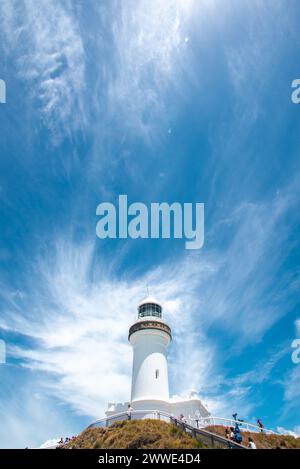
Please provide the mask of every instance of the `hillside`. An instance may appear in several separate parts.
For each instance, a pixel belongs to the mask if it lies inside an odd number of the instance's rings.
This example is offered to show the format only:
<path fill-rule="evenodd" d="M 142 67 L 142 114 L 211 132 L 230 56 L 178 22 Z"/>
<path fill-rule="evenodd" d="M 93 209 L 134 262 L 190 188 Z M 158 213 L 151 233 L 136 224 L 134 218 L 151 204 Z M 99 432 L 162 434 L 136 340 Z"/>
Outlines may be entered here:
<path fill-rule="evenodd" d="M 65 449 L 191 449 L 208 448 L 204 444 L 193 438 L 175 425 L 167 423 L 163 421 L 147 419 L 148 420 L 137 420 L 116 422 L 115 424 L 107 428 L 96 428 L 88 429 L 84 431 L 67 444 L 62 447 Z M 264 433 L 260 433 L 242 432 L 243 438 L 243 445 L 247 446 L 248 442 L 248 436 L 252 438 L 258 449 L 291 449 L 300 448 L 300 438 L 296 438 L 286 435 L 268 435 Z M 223 436 L 225 435 L 225 427 L 219 426 L 210 426 L 205 429 L 211 432 Z"/>
<path fill-rule="evenodd" d="M 204 448 L 203 444 L 185 433 L 185 432 L 173 425 L 162 421 L 146 419 L 148 420 L 137 420 L 117 422 L 109 428 L 98 428 L 88 429 L 84 431 L 64 447 L 68 449 L 157 449 L 194 449 Z"/>
<path fill-rule="evenodd" d="M 243 445 L 247 446 L 248 442 L 248 437 L 251 437 L 255 443 L 258 449 L 300 449 L 300 438 L 296 438 L 292 436 L 286 435 L 276 435 L 261 433 L 242 431 L 243 441 Z M 205 429 L 221 436 L 225 436 L 225 427 L 221 426 L 210 426 Z"/>

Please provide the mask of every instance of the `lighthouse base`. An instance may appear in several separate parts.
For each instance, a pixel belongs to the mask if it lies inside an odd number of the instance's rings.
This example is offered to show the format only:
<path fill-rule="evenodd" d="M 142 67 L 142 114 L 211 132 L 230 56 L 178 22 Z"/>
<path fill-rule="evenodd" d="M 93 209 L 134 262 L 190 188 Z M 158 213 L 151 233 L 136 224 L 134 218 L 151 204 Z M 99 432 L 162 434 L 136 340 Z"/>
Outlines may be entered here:
<path fill-rule="evenodd" d="M 199 398 L 194 393 L 188 398 L 176 396 L 168 400 L 148 399 L 142 399 L 130 402 L 130 404 L 134 411 L 139 411 L 134 418 L 144 419 L 147 418 L 153 418 L 154 411 L 160 412 L 164 412 L 178 419 L 182 415 L 188 419 L 196 419 L 202 417 L 208 417 L 210 414 Z M 124 403 L 109 403 L 106 413 L 106 417 L 111 417 L 117 414 L 127 411 L 129 402 Z M 160 419 L 164 419 L 162 415 Z"/>

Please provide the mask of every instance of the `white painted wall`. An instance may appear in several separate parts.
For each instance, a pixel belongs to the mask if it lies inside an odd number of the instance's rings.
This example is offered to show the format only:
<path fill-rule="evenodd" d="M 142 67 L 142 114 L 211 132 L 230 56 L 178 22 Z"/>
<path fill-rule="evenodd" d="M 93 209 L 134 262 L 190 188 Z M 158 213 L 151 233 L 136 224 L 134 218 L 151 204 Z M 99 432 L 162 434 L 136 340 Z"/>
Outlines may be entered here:
<path fill-rule="evenodd" d="M 131 404 L 134 411 L 145 411 L 145 413 L 141 412 L 133 418 L 153 418 L 153 411 L 163 411 L 177 418 L 182 414 L 187 418 L 208 417 L 210 414 L 199 398 L 181 398 L 183 399 L 173 401 L 172 399 L 166 401 L 157 399 L 134 400 Z M 109 417 L 119 413 L 127 412 L 128 402 L 124 403 L 110 404 L 105 416 Z M 146 411 L 151 411 L 150 414 Z"/>
<path fill-rule="evenodd" d="M 166 332 L 154 329 L 145 329 L 133 333 L 130 337 L 130 342 L 133 347 L 133 365 L 132 378 L 131 399 L 132 405 L 137 400 L 151 399 L 168 400 L 169 396 L 168 371 L 167 362 L 167 348 L 170 341 L 170 337 Z"/>

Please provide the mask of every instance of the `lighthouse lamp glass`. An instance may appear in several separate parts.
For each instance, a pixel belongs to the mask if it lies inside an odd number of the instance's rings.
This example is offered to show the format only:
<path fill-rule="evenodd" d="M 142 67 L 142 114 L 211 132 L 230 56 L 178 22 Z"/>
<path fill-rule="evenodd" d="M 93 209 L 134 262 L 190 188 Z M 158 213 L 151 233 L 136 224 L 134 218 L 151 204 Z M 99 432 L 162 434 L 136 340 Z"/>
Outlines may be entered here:
<path fill-rule="evenodd" d="M 150 303 L 146 303 L 148 304 L 144 304 L 139 307 L 138 317 L 141 318 L 148 316 L 152 316 L 161 318 L 162 314 L 162 310 L 160 306 L 158 304 Z"/>

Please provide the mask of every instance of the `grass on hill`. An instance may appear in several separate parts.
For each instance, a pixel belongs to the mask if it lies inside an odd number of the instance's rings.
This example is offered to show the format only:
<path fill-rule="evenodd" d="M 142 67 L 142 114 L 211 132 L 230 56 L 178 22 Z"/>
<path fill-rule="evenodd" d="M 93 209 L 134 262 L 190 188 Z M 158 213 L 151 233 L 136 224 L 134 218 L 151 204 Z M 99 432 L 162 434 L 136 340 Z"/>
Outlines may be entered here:
<path fill-rule="evenodd" d="M 120 421 L 107 428 L 96 428 L 88 429 L 84 431 L 69 443 L 62 448 L 71 449 L 191 449 L 208 448 L 203 443 L 193 438 L 178 427 L 172 424 L 157 420 L 147 419 L 143 420 Z M 242 444 L 248 446 L 248 437 L 252 438 L 258 449 L 289 449 L 300 448 L 300 438 L 295 438 L 288 435 L 277 435 L 242 431 L 243 440 Z M 218 435 L 225 436 L 225 427 L 221 426 L 210 426 L 205 429 Z"/>
<path fill-rule="evenodd" d="M 98 428 L 88 429 L 84 431 L 64 447 L 68 449 L 149 449 L 193 449 L 206 448 L 203 444 L 172 424 L 157 420 L 146 419 L 144 420 L 120 421 L 107 428 Z"/>
<path fill-rule="evenodd" d="M 241 431 L 243 438 L 242 444 L 246 446 L 248 445 L 248 437 L 251 437 L 255 443 L 258 449 L 300 449 L 300 438 L 296 438 L 292 436 L 288 435 L 267 434 L 263 432 L 261 433 L 251 432 L 245 431 Z M 214 433 L 224 437 L 225 435 L 225 426 L 210 426 L 205 429 Z"/>

